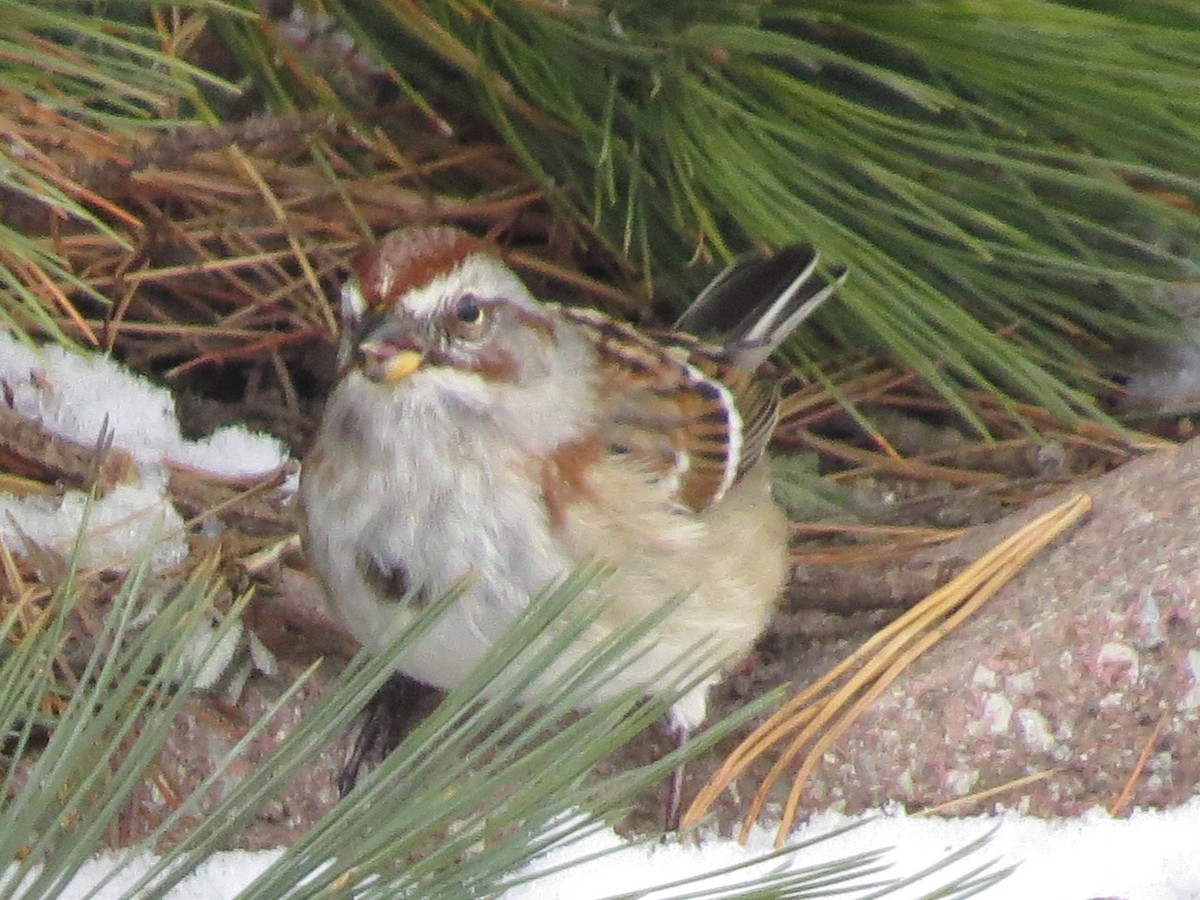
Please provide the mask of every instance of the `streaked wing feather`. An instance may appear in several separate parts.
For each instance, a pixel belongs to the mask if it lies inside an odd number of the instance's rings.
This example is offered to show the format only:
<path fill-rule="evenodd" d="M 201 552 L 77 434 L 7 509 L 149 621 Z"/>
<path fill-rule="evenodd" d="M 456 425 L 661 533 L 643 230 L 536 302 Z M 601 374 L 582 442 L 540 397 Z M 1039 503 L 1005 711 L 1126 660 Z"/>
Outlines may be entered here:
<path fill-rule="evenodd" d="M 765 453 L 779 420 L 780 392 L 779 384 L 771 375 L 760 372 L 747 374 L 744 370 L 736 370 L 744 384 L 731 385 L 737 408 L 742 417 L 743 441 L 738 467 L 738 476 L 744 475 Z"/>
<path fill-rule="evenodd" d="M 592 334 L 600 362 L 601 436 L 612 452 L 626 454 L 653 476 L 670 482 L 676 500 L 699 512 L 718 501 L 735 481 L 741 469 L 742 425 L 735 401 L 724 386 L 693 361 L 694 351 L 684 346 L 659 343 L 629 326 L 589 310 L 573 309 L 563 313 Z"/>
<path fill-rule="evenodd" d="M 745 257 L 719 275 L 679 320 L 674 331 L 649 335 L 589 309 L 563 309 L 565 315 L 590 333 L 600 364 L 601 438 L 610 452 L 628 455 L 654 477 L 667 481 L 679 502 L 699 512 L 719 501 L 733 484 L 761 458 L 779 420 L 780 389 L 766 362 L 770 353 L 841 284 L 845 272 L 835 272 L 832 283 L 817 273 L 818 254 L 810 247 L 795 244 L 767 257 Z M 720 347 L 692 335 L 717 337 Z"/>

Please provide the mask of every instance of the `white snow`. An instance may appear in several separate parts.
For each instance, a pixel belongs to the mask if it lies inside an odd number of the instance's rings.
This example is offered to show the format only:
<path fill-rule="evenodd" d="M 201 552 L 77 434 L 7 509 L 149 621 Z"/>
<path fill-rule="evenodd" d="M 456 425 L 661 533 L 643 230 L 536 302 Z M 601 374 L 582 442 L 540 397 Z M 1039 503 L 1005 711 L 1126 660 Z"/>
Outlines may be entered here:
<path fill-rule="evenodd" d="M 1043 898 L 1062 900 L 1109 897 L 1125 900 L 1164 900 L 1200 897 L 1200 799 L 1172 811 L 1135 812 L 1129 819 L 1113 819 L 1101 810 L 1074 820 L 1043 820 L 1007 813 L 996 816 L 955 819 L 919 818 L 896 813 L 879 814 L 847 834 L 797 853 L 794 864 L 806 866 L 891 847 L 885 858 L 894 867 L 885 874 L 892 877 L 913 874 L 996 829 L 988 845 L 938 874 L 894 896 L 901 899 L 919 896 L 956 873 L 962 874 L 993 858 L 999 868 L 1018 867 L 1007 879 L 980 896 L 997 900 Z M 679 845 L 630 849 L 564 872 L 546 881 L 509 891 L 508 900 L 584 900 L 673 880 L 770 851 L 775 828 L 757 828 L 745 850 L 730 841 L 707 840 L 698 848 Z M 862 817 L 851 819 L 831 813 L 820 815 L 792 835 L 796 841 L 826 834 Z M 621 842 L 612 832 L 589 839 L 592 846 L 569 851 L 594 850 Z M 538 866 L 564 861 L 552 854 Z"/>
<path fill-rule="evenodd" d="M 1200 798 L 1182 807 L 1166 811 L 1136 811 L 1128 819 L 1113 819 L 1101 811 L 1072 820 L 1040 820 L 1014 814 L 956 819 L 919 818 L 896 813 L 880 814 L 854 830 L 797 853 L 790 861 L 795 866 L 808 866 L 886 848 L 887 877 L 910 876 L 987 833 L 995 831 L 986 847 L 892 898 L 914 898 L 993 859 L 997 868 L 1017 867 L 1007 879 L 978 896 L 991 900 L 1119 898 L 1123 900 L 1194 900 L 1200 896 Z M 699 847 L 679 844 L 630 846 L 608 829 L 540 858 L 525 874 L 532 874 L 615 847 L 619 850 L 508 890 L 504 900 L 591 900 L 671 882 L 752 858 L 770 850 L 773 829 L 756 829 L 747 849 L 727 840 L 705 838 Z M 168 896 L 174 900 L 221 900 L 234 897 L 280 855 L 280 851 L 242 852 L 217 853 Z M 113 866 L 116 856 L 105 856 L 82 868 L 62 898 L 80 898 Z M 140 857 L 96 897 L 115 900 L 150 866 L 150 857 Z M 797 841 L 828 833 L 856 820 L 825 813 L 794 833 Z M 735 873 L 703 883 L 705 887 L 745 882 L 748 873 Z M 646 894 L 646 900 L 665 900 L 686 890 Z"/>
<path fill-rule="evenodd" d="M 156 540 L 150 563 L 156 572 L 178 564 L 186 558 L 187 550 L 182 519 L 165 495 L 165 480 L 160 473 L 143 475 L 138 484 L 116 486 L 106 497 L 93 503 L 88 515 L 88 536 L 81 549 L 80 564 L 87 567 L 126 566 Z M 65 557 L 71 556 L 89 500 L 84 492 L 73 490 L 65 493 L 61 500 L 37 496 L 21 499 L 0 491 L 0 538 L 17 550 L 24 548 L 26 538 Z"/>
<path fill-rule="evenodd" d="M 77 354 L 53 345 L 34 348 L 0 331 L 0 400 L 50 433 L 83 446 L 93 446 L 107 427 L 113 446 L 129 453 L 137 464 L 137 481 L 118 486 L 91 506 L 82 565 L 126 565 L 158 537 L 151 563 L 158 571 L 183 561 L 187 551 L 182 520 L 167 496 L 167 467 L 174 465 L 200 470 L 219 478 L 238 478 L 275 471 L 288 460 L 282 444 L 274 438 L 235 427 L 222 428 L 198 442 L 182 438 L 171 393 L 100 354 Z M 88 502 L 86 493 L 68 490 L 62 498 L 32 497 L 21 499 L 0 491 L 0 538 L 20 552 L 27 539 L 66 556 L 76 541 Z"/>
<path fill-rule="evenodd" d="M 230 900 L 283 854 L 280 850 L 254 852 L 244 851 L 226 851 L 213 854 L 167 896 L 174 900 Z M 124 858 L 120 855 L 110 853 L 96 858 L 85 864 L 59 896 L 59 900 L 118 900 L 125 897 L 136 882 L 151 869 L 156 860 L 148 854 Z M 99 892 L 92 893 L 94 886 L 111 873 L 119 861 L 125 865 Z"/>
<path fill-rule="evenodd" d="M 107 423 L 114 445 L 129 452 L 139 463 L 154 465 L 173 463 L 232 478 L 265 473 L 281 466 L 287 458 L 281 443 L 275 438 L 238 427 L 223 427 L 201 441 L 187 441 L 181 436 L 172 393 L 135 374 L 103 354 L 78 354 L 53 345 L 33 348 L 0 331 L 0 384 L 4 385 L 16 411 L 63 438 L 91 446 Z"/>

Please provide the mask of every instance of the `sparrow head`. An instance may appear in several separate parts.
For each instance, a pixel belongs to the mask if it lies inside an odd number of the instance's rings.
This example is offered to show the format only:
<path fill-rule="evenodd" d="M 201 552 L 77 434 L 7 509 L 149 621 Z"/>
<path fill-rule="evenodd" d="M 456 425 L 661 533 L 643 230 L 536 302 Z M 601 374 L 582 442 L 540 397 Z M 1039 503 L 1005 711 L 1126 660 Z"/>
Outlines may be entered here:
<path fill-rule="evenodd" d="M 391 232 L 359 257 L 342 292 L 342 334 L 339 358 L 342 379 L 360 377 L 385 395 L 473 409 L 499 421 L 515 417 L 528 419 L 549 411 L 538 408 L 554 402 L 544 387 L 579 363 L 587 350 L 577 336 L 562 328 L 554 307 L 539 302 L 500 257 L 496 246 L 453 227 L 414 227 Z"/>
<path fill-rule="evenodd" d="M 366 378 L 379 384 L 396 386 L 419 373 L 435 369 L 449 369 L 497 382 L 519 381 L 522 366 L 515 352 L 521 349 L 516 338 L 521 331 L 552 331 L 547 318 L 525 286 L 500 259 L 494 246 L 452 227 L 408 228 L 391 233 L 367 250 L 355 263 L 352 277 L 343 288 L 341 363 L 358 369 Z"/>

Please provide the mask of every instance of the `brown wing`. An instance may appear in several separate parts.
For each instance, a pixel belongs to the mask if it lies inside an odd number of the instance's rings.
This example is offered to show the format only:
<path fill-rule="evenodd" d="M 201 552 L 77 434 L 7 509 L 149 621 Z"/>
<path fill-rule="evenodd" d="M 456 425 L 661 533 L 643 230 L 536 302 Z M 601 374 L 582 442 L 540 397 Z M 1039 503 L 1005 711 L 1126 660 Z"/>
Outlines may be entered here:
<path fill-rule="evenodd" d="M 592 310 L 570 309 L 563 314 L 591 333 L 600 361 L 601 437 L 611 452 L 627 454 L 654 475 L 670 482 L 677 500 L 698 512 L 719 501 L 739 477 L 759 458 L 774 427 L 778 400 L 776 390 L 766 380 L 728 364 L 719 350 L 682 335 L 665 335 L 653 338 Z"/>
<path fill-rule="evenodd" d="M 693 364 L 724 383 L 732 396 L 734 405 L 742 420 L 742 440 L 737 465 L 737 478 L 741 476 L 763 456 L 779 422 L 780 387 L 773 374 L 763 369 L 748 371 L 730 363 L 726 357 L 710 350 L 708 354 L 698 354 L 693 357 Z"/>
<path fill-rule="evenodd" d="M 657 476 L 670 481 L 678 501 L 699 512 L 720 500 L 732 485 L 762 457 L 779 417 L 779 387 L 763 365 L 772 351 L 809 315 L 830 297 L 845 278 L 844 269 L 831 269 L 832 282 L 817 273 L 818 255 L 809 247 L 794 244 L 766 257 L 747 256 L 717 277 L 676 324 L 677 331 L 650 336 L 596 312 L 582 309 L 563 309 L 565 315 L 590 333 L 600 358 L 602 419 L 599 434 L 609 451 L 628 454 Z M 690 336 L 699 333 L 723 342 L 719 348 Z"/>

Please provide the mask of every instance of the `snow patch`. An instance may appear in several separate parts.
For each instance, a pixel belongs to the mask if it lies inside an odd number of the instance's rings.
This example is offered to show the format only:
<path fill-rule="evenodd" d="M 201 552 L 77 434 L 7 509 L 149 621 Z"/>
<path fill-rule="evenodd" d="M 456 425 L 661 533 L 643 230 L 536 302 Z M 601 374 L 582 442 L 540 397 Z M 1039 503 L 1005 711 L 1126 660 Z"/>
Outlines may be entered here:
<path fill-rule="evenodd" d="M 197 442 L 182 438 L 172 394 L 101 354 L 78 354 L 53 345 L 34 348 L 0 331 L 0 382 L 4 401 L 25 418 L 38 423 L 49 433 L 82 446 L 94 446 L 106 429 L 114 447 L 129 453 L 138 466 L 137 482 L 120 485 L 93 503 L 87 515 L 88 538 L 83 565 L 123 567 L 157 539 L 151 562 L 156 571 L 177 565 L 187 557 L 182 521 L 167 495 L 167 473 L 170 466 L 185 466 L 219 478 L 234 479 L 265 475 L 280 469 L 289 458 L 278 439 L 239 428 L 224 428 Z M 26 550 L 26 539 L 67 556 L 76 540 L 89 502 L 86 493 L 68 490 L 61 498 L 37 497 L 20 498 L 0 492 L 0 536 L 18 551 Z"/>

